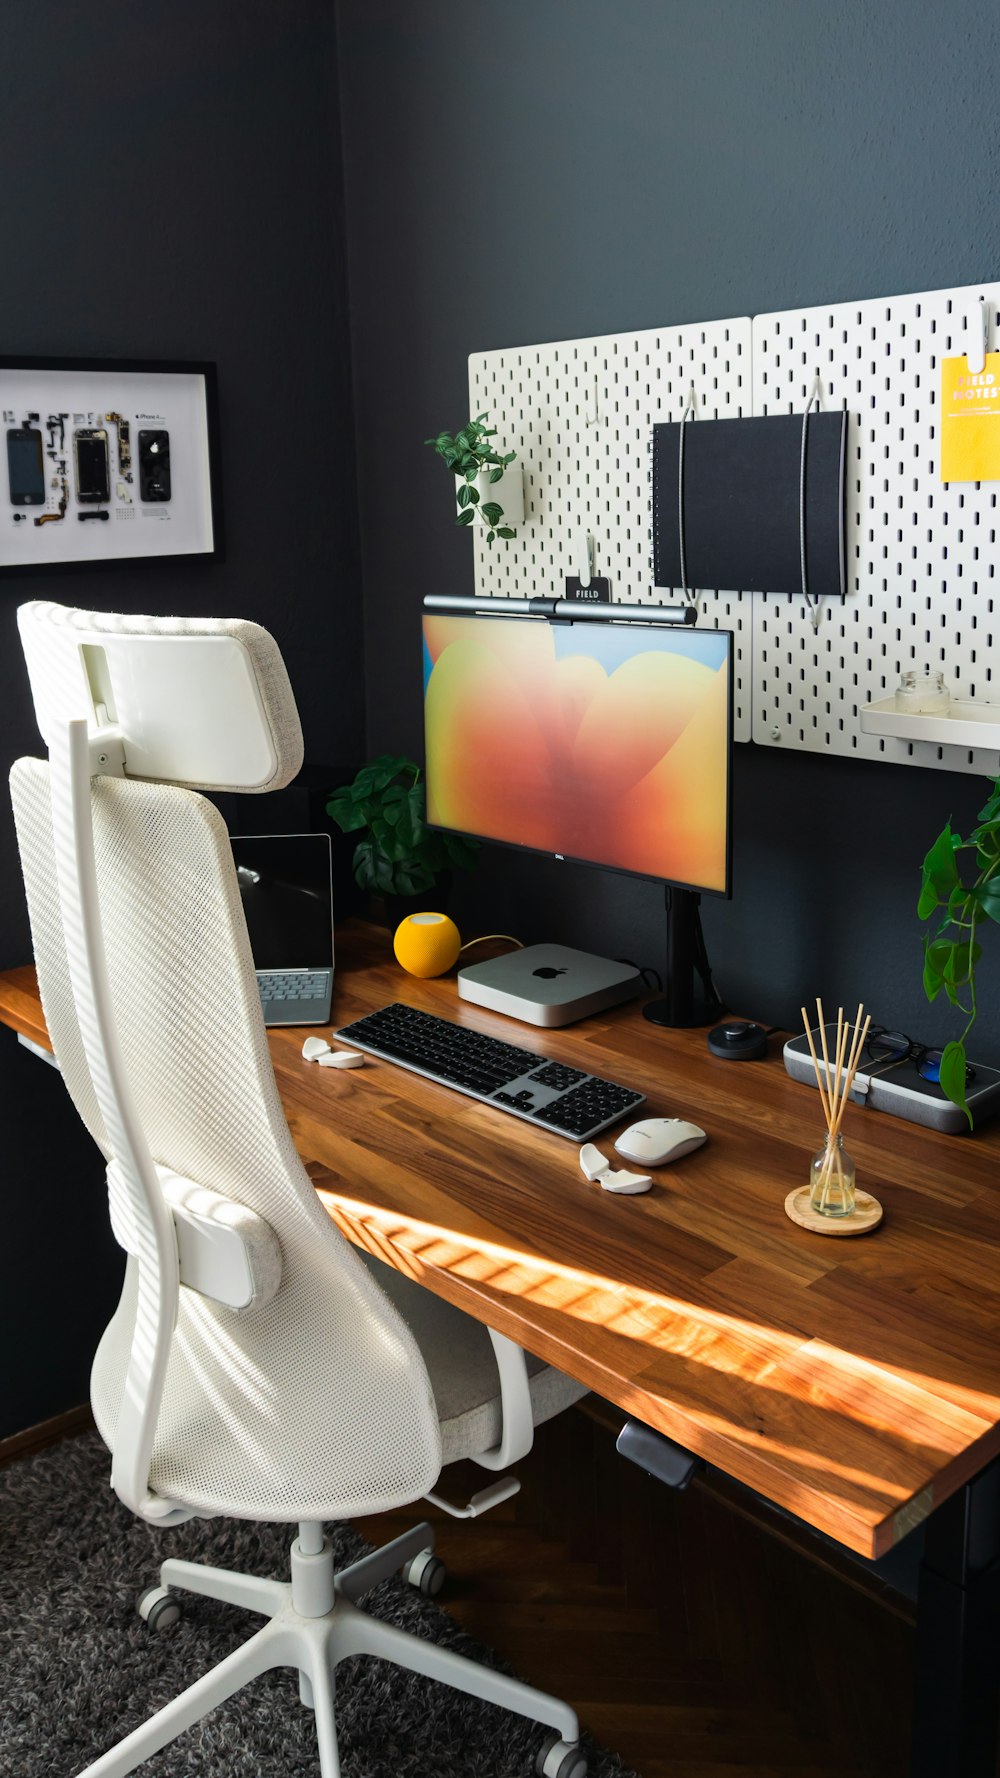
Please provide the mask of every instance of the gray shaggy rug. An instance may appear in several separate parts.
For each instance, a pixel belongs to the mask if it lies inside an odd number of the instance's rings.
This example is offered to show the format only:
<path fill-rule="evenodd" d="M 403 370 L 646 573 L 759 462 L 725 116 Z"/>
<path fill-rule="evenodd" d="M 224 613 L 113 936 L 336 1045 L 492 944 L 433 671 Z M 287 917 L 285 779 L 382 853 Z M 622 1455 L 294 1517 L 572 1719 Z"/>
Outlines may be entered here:
<path fill-rule="evenodd" d="M 156 1532 L 121 1506 L 109 1487 L 109 1455 L 95 1432 L 0 1471 L 0 1773 L 3 1778 L 71 1778 L 252 1633 L 259 1620 L 244 1611 L 185 1594 L 185 1617 L 170 1631 L 152 1634 L 134 1612 L 135 1593 L 157 1580 L 159 1562 L 170 1555 L 286 1579 L 291 1534 L 287 1527 L 228 1520 L 195 1522 Z M 529 1778 L 544 1731 L 537 1725 L 373 1658 L 360 1657 L 338 1667 L 337 1722 L 344 1778 Z M 140 1768 L 150 1778 L 319 1778 L 312 1714 L 298 1702 L 297 1676 L 285 1669 L 259 1679 Z M 370 1591 L 364 1605 L 390 1623 L 497 1667 L 497 1656 L 464 1634 L 445 1612 L 395 1578 Z M 636 1778 L 617 1757 L 587 1741 L 590 1778 Z M 339 1526 L 334 1532 L 339 1567 L 357 1559 L 367 1548 L 352 1530 Z"/>

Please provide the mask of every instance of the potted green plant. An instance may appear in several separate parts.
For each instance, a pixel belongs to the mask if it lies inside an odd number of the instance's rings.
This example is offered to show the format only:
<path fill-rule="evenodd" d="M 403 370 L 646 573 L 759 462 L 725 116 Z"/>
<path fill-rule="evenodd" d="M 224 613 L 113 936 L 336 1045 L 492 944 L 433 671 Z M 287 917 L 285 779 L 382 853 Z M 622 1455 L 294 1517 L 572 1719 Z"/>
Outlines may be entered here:
<path fill-rule="evenodd" d="M 971 1127 L 972 1119 L 966 1100 L 966 1040 L 977 1018 L 976 968 L 983 951 L 976 935 L 984 918 L 1000 924 L 1000 775 L 993 780 L 990 796 L 978 815 L 976 826 L 965 841 L 947 822 L 923 860 L 918 916 L 925 921 L 943 909 L 938 927 L 924 939 L 923 983 L 928 999 L 933 1002 L 941 992 L 967 1016 L 961 1036 L 945 1045 L 940 1066 L 940 1083 L 945 1095 L 965 1112 Z M 959 853 L 973 852 L 974 881 L 964 882 L 959 870 Z"/>
<path fill-rule="evenodd" d="M 391 905 L 400 898 L 426 894 L 456 866 L 469 867 L 476 861 L 477 842 L 431 828 L 426 823 L 424 771 L 409 758 L 383 754 L 359 770 L 352 783 L 333 792 L 326 804 L 327 812 L 344 833 L 359 833 L 352 860 L 354 878 L 362 889 L 387 899 Z"/>
<path fill-rule="evenodd" d="M 469 421 L 458 433 L 442 432 L 424 442 L 433 447 L 458 479 L 457 500 L 459 510 L 455 522 L 459 526 L 471 525 L 477 518 L 487 529 L 487 543 L 491 546 L 497 537 L 507 542 L 516 536 L 516 525 L 523 520 L 523 481 L 520 463 L 513 469 L 517 454 L 512 451 L 500 456 L 490 441 L 496 437 L 496 429 L 486 426 L 486 412 Z"/>

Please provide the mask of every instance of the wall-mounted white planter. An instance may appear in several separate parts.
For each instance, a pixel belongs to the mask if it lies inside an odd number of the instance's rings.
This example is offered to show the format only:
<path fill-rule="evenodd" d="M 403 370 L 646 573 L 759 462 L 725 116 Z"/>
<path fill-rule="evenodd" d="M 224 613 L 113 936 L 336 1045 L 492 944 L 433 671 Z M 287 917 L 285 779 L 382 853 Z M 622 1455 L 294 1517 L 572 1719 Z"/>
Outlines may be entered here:
<path fill-rule="evenodd" d="M 860 723 L 862 732 L 887 735 L 909 741 L 928 741 L 936 745 L 954 745 L 966 748 L 981 747 L 1000 749 L 1000 703 L 953 699 L 947 713 L 931 714 L 897 711 L 894 695 L 860 709 Z"/>
<path fill-rule="evenodd" d="M 504 526 L 517 527 L 524 522 L 523 468 L 519 460 L 506 467 L 499 482 L 491 483 L 488 471 L 481 471 L 475 484 L 480 497 L 480 505 L 475 508 L 477 523 L 482 522 L 480 518 L 480 506 L 485 503 L 494 502 L 502 507 L 504 513 L 499 523 Z M 456 500 L 461 487 L 465 485 L 465 477 L 456 477 Z"/>

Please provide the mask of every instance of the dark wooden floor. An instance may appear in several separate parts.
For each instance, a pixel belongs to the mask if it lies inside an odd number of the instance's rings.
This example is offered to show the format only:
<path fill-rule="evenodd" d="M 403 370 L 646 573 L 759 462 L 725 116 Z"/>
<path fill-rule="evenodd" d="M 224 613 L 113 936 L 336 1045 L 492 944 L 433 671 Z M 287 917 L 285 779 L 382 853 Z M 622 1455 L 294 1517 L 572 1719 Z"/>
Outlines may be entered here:
<path fill-rule="evenodd" d="M 431 1513 L 439 1527 L 438 1548 L 451 1573 L 442 1602 L 472 1634 L 491 1644 L 531 1682 L 570 1700 L 591 1732 L 646 1778 L 901 1778 L 908 1766 L 913 1630 L 907 1615 L 866 1591 L 852 1568 L 823 1565 L 744 1515 L 744 1506 L 699 1483 L 677 1496 L 616 1455 L 612 1426 L 577 1410 L 540 1429 L 516 1499 L 480 1521 L 453 1521 Z M 363 1534 L 380 1543 L 413 1521 L 413 1513 L 360 1522 Z M 469 1467 L 470 1492 L 483 1485 L 483 1472 Z"/>

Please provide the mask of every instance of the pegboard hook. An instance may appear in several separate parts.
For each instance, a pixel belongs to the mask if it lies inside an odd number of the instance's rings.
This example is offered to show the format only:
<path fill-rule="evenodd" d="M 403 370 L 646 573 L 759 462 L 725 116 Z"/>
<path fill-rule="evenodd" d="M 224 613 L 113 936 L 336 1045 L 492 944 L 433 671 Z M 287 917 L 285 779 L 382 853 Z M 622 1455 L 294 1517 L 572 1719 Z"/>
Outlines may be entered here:
<path fill-rule="evenodd" d="M 594 563 L 593 537 L 585 527 L 580 534 L 578 561 L 578 576 L 581 588 L 585 589 L 590 586 Z"/>
<path fill-rule="evenodd" d="M 820 410 L 822 394 L 822 379 L 817 371 L 812 391 L 807 400 L 803 414 L 800 456 L 800 499 L 799 503 L 800 529 L 800 559 L 802 595 L 809 614 L 814 633 L 818 633 L 822 619 L 822 609 L 819 599 L 809 592 L 806 552 L 806 467 L 808 428 L 809 415 L 815 403 L 816 411 Z"/>
<path fill-rule="evenodd" d="M 985 298 L 980 296 L 973 299 L 967 319 L 969 342 L 966 355 L 969 375 L 981 375 L 985 368 L 985 359 L 988 349 L 990 314 L 989 304 Z"/>
<path fill-rule="evenodd" d="M 678 470 L 678 528 L 681 577 L 685 604 L 698 609 L 698 592 L 689 588 L 687 580 L 685 537 L 684 488 L 684 447 L 686 426 L 689 421 L 696 419 L 696 392 L 693 381 L 689 388 L 687 399 L 682 413 L 679 431 Z"/>

